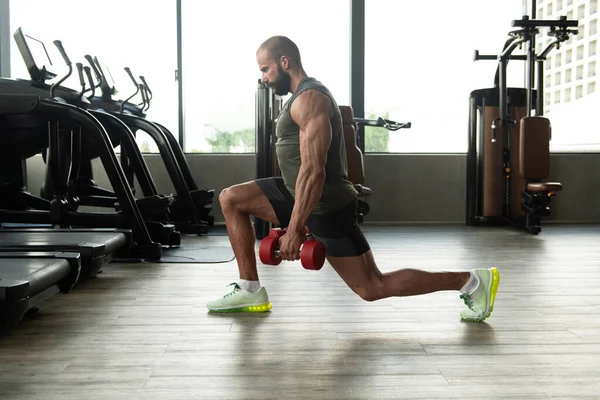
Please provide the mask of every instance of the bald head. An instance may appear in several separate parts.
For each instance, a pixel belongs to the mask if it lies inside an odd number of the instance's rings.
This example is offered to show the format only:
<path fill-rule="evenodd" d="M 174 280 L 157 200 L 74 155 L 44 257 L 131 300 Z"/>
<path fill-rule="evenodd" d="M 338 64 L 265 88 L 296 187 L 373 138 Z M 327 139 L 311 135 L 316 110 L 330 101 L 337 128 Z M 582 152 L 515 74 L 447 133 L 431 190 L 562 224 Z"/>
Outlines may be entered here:
<path fill-rule="evenodd" d="M 288 93 L 292 93 L 297 89 L 298 85 L 307 75 L 303 68 L 299 51 L 295 43 L 285 36 L 273 36 L 261 44 L 256 53 L 256 60 L 262 75 L 261 82 L 274 90 L 274 94 L 282 96 Z"/>
<path fill-rule="evenodd" d="M 264 51 L 270 60 L 278 62 L 281 56 L 286 56 L 291 63 L 298 69 L 302 69 L 302 64 L 299 50 L 295 43 L 285 36 L 273 36 L 261 44 L 257 51 L 257 56 L 260 52 Z"/>

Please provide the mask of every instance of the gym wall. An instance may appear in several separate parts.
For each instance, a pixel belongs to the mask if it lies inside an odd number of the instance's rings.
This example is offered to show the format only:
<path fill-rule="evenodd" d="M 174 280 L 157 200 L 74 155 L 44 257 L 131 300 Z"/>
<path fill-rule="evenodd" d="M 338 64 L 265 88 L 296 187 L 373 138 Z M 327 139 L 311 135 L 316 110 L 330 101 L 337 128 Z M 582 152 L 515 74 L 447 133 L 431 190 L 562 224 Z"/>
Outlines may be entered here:
<path fill-rule="evenodd" d="M 367 154 L 365 158 L 366 185 L 373 190 L 373 195 L 368 199 L 371 210 L 364 223 L 464 223 L 466 203 L 466 155 L 461 154 L 409 155 L 387 154 Z M 597 175 L 600 170 L 600 154 L 553 154 L 551 156 L 551 180 L 561 182 L 565 188 L 552 201 L 552 216 L 544 221 L 585 223 L 600 222 L 600 180 Z M 214 214 L 216 223 L 222 223 L 223 219 L 218 202 L 218 193 L 226 186 L 253 179 L 255 157 L 251 155 L 187 154 L 188 161 L 199 188 L 215 188 Z M 160 193 L 173 193 L 173 188 L 159 155 L 146 154 L 145 159 Z M 28 180 L 30 191 L 37 195 L 44 177 L 44 164 L 40 155 L 28 160 Z M 94 160 L 95 181 L 101 186 L 111 188 L 99 160 Z"/>

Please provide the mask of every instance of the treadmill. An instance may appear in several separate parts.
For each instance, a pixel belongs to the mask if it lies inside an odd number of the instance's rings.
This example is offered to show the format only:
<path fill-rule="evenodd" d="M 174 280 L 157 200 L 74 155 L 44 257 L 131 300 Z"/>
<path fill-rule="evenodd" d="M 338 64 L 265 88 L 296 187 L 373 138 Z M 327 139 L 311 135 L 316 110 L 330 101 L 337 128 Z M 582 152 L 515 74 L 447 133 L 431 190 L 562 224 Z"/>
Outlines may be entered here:
<path fill-rule="evenodd" d="M 81 258 L 78 253 L 50 251 L 46 252 L 0 252 L 0 334 L 18 325 L 26 314 L 37 309 L 43 301 L 58 293 L 68 293 L 79 280 L 81 268 Z"/>
<path fill-rule="evenodd" d="M 78 253 L 81 259 L 81 279 L 90 278 L 101 272 L 103 266 L 116 258 L 127 258 L 132 248 L 132 236 L 130 230 L 103 228 L 88 229 L 82 228 L 77 229 L 59 228 L 9 228 L 0 230 L 0 259 L 5 253 L 20 252 L 43 252 L 54 251 Z"/>

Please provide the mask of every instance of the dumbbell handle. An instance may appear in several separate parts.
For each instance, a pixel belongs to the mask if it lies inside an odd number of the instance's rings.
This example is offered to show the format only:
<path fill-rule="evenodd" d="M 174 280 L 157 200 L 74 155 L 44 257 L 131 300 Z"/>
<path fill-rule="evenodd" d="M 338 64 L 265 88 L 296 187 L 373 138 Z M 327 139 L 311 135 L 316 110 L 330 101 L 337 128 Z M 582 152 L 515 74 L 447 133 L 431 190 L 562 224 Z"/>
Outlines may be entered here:
<path fill-rule="evenodd" d="M 280 257 L 280 251 L 281 250 L 277 249 L 275 251 L 274 249 L 274 254 L 276 257 Z M 301 251 L 298 253 L 301 254 Z"/>
<path fill-rule="evenodd" d="M 278 248 L 274 250 L 273 253 L 275 257 L 279 257 L 280 259 L 280 253 L 281 253 L 279 248 Z M 302 250 L 302 246 L 298 254 L 301 255 Z"/>

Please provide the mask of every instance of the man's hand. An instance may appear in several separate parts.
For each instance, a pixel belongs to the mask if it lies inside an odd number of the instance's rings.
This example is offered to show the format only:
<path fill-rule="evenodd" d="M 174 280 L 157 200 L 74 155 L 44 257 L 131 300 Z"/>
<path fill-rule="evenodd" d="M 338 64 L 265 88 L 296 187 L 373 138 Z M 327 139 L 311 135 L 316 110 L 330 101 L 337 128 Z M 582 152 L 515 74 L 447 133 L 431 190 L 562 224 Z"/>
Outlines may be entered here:
<path fill-rule="evenodd" d="M 302 236 L 299 232 L 295 231 L 290 231 L 288 230 L 283 236 L 279 238 L 280 252 L 280 258 L 283 260 L 292 261 L 300 259 L 300 249 L 302 242 Z"/>

